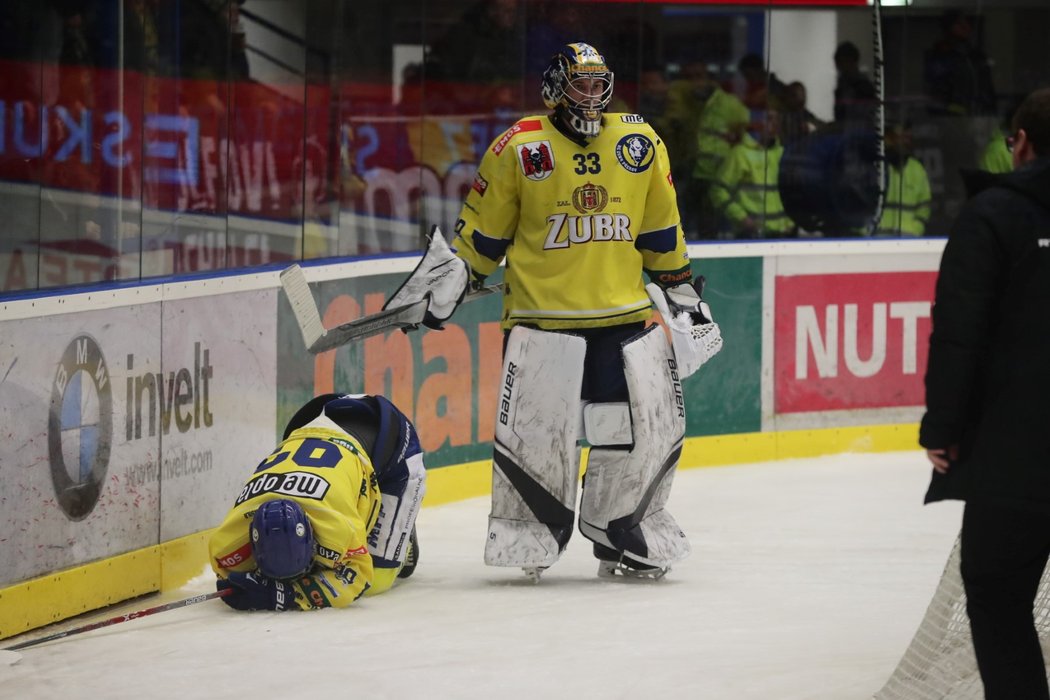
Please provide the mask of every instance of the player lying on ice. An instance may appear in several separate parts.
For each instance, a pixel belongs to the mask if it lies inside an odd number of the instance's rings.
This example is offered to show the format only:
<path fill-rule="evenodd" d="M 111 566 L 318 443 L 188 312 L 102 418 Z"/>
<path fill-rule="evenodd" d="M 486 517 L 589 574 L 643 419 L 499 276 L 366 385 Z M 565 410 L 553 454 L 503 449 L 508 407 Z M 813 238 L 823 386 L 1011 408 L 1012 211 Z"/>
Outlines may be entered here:
<path fill-rule="evenodd" d="M 454 250 L 435 231 L 423 260 L 387 304 L 388 309 L 428 299 L 426 326 L 438 329 L 452 314 L 470 286 L 475 288 L 506 259 L 503 309 L 504 353 L 494 441 L 492 502 L 485 555 L 487 565 L 521 567 L 534 580 L 560 557 L 572 533 L 576 507 L 581 437 L 591 446 L 579 510 L 579 528 L 601 562 L 599 572 L 658 578 L 690 551 L 688 541 L 665 507 L 682 444 L 686 423 L 681 382 L 722 348 L 721 334 L 701 296 L 702 278 L 694 281 L 681 227 L 666 148 L 651 126 L 639 115 L 604 112 L 612 95 L 613 75 L 602 56 L 589 44 L 572 43 L 557 51 L 543 75 L 542 96 L 551 114 L 522 118 L 490 146 L 483 157 L 455 228 Z M 659 326 L 648 324 L 655 303 L 671 331 L 672 344 Z"/>
<path fill-rule="evenodd" d="M 209 543 L 211 565 L 218 576 L 217 590 L 234 589 L 222 599 L 232 608 L 282 610 L 348 606 L 361 596 L 382 593 L 413 573 L 419 554 L 415 523 L 425 490 L 425 466 L 415 429 L 405 415 L 382 396 L 326 394 L 307 402 L 288 423 L 279 446 L 257 466 Z"/>

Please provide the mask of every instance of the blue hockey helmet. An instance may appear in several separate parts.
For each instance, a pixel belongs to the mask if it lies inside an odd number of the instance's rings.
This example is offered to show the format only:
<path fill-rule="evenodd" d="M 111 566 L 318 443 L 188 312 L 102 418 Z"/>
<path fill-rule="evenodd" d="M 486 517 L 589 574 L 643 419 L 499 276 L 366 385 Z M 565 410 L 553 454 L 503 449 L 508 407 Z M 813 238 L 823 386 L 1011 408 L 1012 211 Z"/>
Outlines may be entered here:
<path fill-rule="evenodd" d="M 309 570 L 315 548 L 314 537 L 311 524 L 302 507 L 294 501 L 286 499 L 275 499 L 262 504 L 256 511 L 250 526 L 250 538 L 254 556 L 259 570 L 264 576 L 275 579 L 285 579 L 297 577 Z"/>
<path fill-rule="evenodd" d="M 543 73 L 541 93 L 544 103 L 548 108 L 561 113 L 567 126 L 577 134 L 587 139 L 597 136 L 601 128 L 602 114 L 610 102 L 613 91 L 613 73 L 607 66 L 604 57 L 592 46 L 583 42 L 567 44 L 553 55 L 547 68 Z"/>

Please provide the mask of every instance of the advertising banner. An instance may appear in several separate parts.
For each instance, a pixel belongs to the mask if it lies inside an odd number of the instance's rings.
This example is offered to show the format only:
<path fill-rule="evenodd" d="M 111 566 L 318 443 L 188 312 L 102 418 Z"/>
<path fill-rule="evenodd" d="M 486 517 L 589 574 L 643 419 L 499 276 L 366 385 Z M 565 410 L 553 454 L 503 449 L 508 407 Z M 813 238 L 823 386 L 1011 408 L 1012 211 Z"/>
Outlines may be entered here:
<path fill-rule="evenodd" d="M 159 305 L 152 304 L 57 316 L 0 322 L 0 373 L 0 421 L 5 437 L 0 443 L 0 497 L 5 533 L 0 539 L 0 586 L 157 543 L 161 481 L 134 478 L 133 466 L 158 460 L 160 435 L 137 432 L 139 418 L 156 425 L 166 405 L 160 397 L 138 414 L 127 412 L 128 398 L 139 378 L 161 373 L 161 335 Z"/>
<path fill-rule="evenodd" d="M 868 271 L 834 272 L 832 267 L 825 273 L 776 276 L 773 342 L 774 410 L 777 415 L 842 411 L 861 417 L 867 410 L 921 407 L 924 402 L 923 385 L 936 271 Z"/>
<path fill-rule="evenodd" d="M 161 459 L 134 465 L 129 478 L 145 482 L 159 478 L 163 484 L 160 537 L 162 542 L 216 526 L 249 476 L 274 445 L 276 362 L 276 288 L 164 302 L 162 370 L 156 377 L 136 374 L 131 403 L 136 436 L 147 437 L 147 415 L 152 414 L 154 398 L 157 402 L 157 421 L 148 421 L 150 435 L 155 434 L 161 438 Z"/>
<path fill-rule="evenodd" d="M 498 323 L 502 300 L 495 295 L 461 306 L 443 331 L 394 332 L 380 335 L 316 356 L 307 354 L 288 302 L 282 297 L 278 304 L 278 431 L 301 404 L 316 394 L 334 391 L 385 394 L 415 421 L 429 468 L 479 460 L 490 457 L 502 356 L 503 334 Z M 684 383 L 688 435 L 707 435 L 760 430 L 760 395 L 762 259 L 743 259 L 717 259 L 696 263 L 697 271 L 708 278 L 707 296 L 722 328 L 727 349 Z M 313 286 L 325 325 L 331 327 L 378 311 L 408 273 L 401 273 L 323 282 Z"/>
<path fill-rule="evenodd" d="M 390 105 L 389 86 L 363 83 L 271 84 L 169 78 L 90 67 L 0 60 L 0 204 L 9 214 L 7 244 L 0 252 L 0 292 L 124 279 L 153 274 L 175 274 L 324 256 L 412 250 L 417 247 L 419 222 L 452 222 L 472 180 L 479 153 L 517 117 L 511 113 L 423 114 L 419 95 L 403 94 L 400 104 Z M 462 91 L 462 85 L 430 86 L 429 90 Z"/>
<path fill-rule="evenodd" d="M 104 310 L 0 322 L 0 419 L 5 439 L 0 442 L 0 501 L 7 535 L 0 537 L 0 586 L 145 547 L 215 526 L 249 474 L 274 444 L 276 360 L 276 288 L 111 308 Z"/>

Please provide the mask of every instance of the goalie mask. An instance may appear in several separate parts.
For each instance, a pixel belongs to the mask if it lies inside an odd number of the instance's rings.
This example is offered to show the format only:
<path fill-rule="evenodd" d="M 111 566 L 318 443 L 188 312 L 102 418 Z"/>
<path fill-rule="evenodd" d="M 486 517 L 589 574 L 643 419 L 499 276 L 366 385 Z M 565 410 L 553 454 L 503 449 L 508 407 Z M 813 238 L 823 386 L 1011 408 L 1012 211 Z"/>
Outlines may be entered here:
<path fill-rule="evenodd" d="M 604 59 L 593 46 L 585 43 L 571 43 L 559 50 L 553 57 L 542 78 L 542 97 L 546 106 L 554 111 L 571 131 L 587 139 L 597 136 L 601 128 L 602 113 L 610 102 L 613 89 L 613 76 Z"/>
<path fill-rule="evenodd" d="M 250 537 L 252 549 L 260 573 L 271 579 L 286 579 L 298 577 L 308 571 L 312 562 L 314 550 L 314 538 L 310 522 L 301 506 L 293 500 L 277 499 L 262 504 L 255 513 L 250 528 Z"/>

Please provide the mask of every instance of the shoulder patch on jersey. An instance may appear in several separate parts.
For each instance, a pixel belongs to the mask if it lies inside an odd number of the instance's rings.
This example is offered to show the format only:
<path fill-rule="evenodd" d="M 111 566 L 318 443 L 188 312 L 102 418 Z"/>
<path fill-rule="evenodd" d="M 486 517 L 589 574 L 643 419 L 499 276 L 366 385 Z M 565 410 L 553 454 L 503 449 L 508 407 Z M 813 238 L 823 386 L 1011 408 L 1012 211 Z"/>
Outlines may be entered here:
<path fill-rule="evenodd" d="M 553 149 L 549 141 L 544 140 L 520 144 L 517 149 L 519 156 L 519 163 L 526 178 L 535 181 L 543 181 L 552 174 L 555 167 Z"/>
<path fill-rule="evenodd" d="M 620 138 L 616 146 L 616 158 L 623 168 L 632 173 L 641 173 L 648 169 L 652 164 L 655 158 L 655 148 L 651 139 L 643 134 L 633 133 Z"/>
<path fill-rule="evenodd" d="M 488 181 L 482 177 L 480 173 L 476 173 L 472 185 L 472 189 L 480 195 L 478 196 L 484 196 L 487 190 L 488 185 Z"/>
<path fill-rule="evenodd" d="M 645 119 L 641 115 L 635 114 L 624 114 L 620 116 L 622 123 L 635 124 L 641 124 L 645 123 Z"/>
<path fill-rule="evenodd" d="M 524 132 L 537 131 L 542 129 L 542 124 L 539 119 L 520 121 L 511 126 L 493 145 L 491 149 L 494 154 L 498 156 L 506 147 L 509 142 L 516 134 Z"/>

